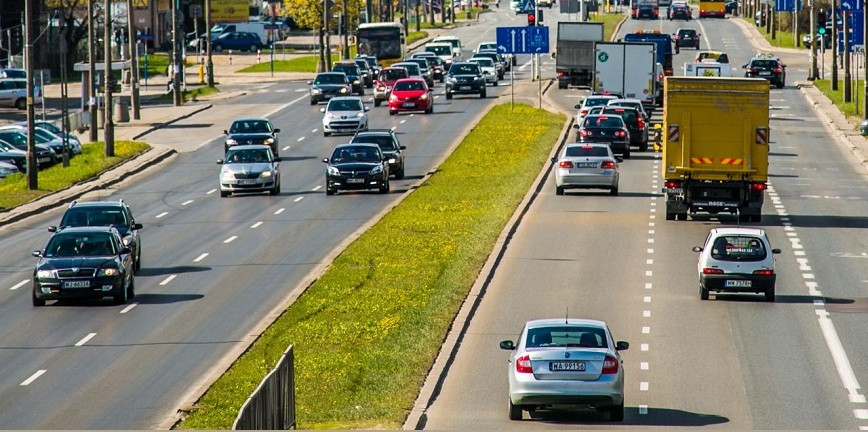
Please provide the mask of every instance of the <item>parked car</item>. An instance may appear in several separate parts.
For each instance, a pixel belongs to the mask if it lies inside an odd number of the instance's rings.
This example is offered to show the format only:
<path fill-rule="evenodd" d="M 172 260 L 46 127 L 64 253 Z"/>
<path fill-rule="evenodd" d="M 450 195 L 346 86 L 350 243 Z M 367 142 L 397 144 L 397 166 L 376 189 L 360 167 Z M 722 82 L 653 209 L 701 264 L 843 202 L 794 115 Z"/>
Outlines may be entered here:
<path fill-rule="evenodd" d="M 395 82 L 388 102 L 390 115 L 394 115 L 403 111 L 422 111 L 427 114 L 433 113 L 434 100 L 433 93 L 433 89 L 427 85 L 426 81 L 416 78 L 405 78 Z"/>
<path fill-rule="evenodd" d="M 267 145 L 271 147 L 272 154 L 279 157 L 279 143 L 278 134 L 281 130 L 274 127 L 268 118 L 261 117 L 246 117 L 234 119 L 229 129 L 222 131 L 226 137 L 224 144 L 224 153 L 228 152 L 231 147 L 238 145 Z"/>
<path fill-rule="evenodd" d="M 263 46 L 259 35 L 249 32 L 224 32 L 212 40 L 212 51 L 220 53 L 225 50 L 257 52 Z M 206 46 L 203 42 L 202 46 Z"/>
<path fill-rule="evenodd" d="M 573 143 L 565 146 L 559 157 L 552 158 L 552 162 L 556 164 L 555 174 L 556 195 L 564 195 L 565 190 L 578 188 L 587 189 L 604 189 L 609 190 L 611 195 L 618 195 L 619 177 L 619 169 L 618 165 L 623 159 L 615 157 L 611 149 L 607 144 Z"/>
<path fill-rule="evenodd" d="M 27 80 L 22 78 L 0 78 L 0 106 L 14 107 L 20 110 L 25 110 L 27 106 Z M 33 103 L 39 105 L 42 101 L 42 92 L 40 86 L 34 86 Z"/>
<path fill-rule="evenodd" d="M 10 175 L 20 173 L 22 172 L 16 164 L 12 162 L 3 161 L 2 154 L 0 154 L 0 179 L 5 178 Z"/>
<path fill-rule="evenodd" d="M 324 109 L 319 110 L 324 114 L 322 119 L 323 135 L 327 137 L 334 133 L 353 133 L 368 129 L 368 118 L 367 113 L 371 108 L 365 105 L 360 97 L 352 96 L 332 98 Z"/>
<path fill-rule="evenodd" d="M 331 156 L 322 160 L 326 165 L 325 173 L 326 181 L 326 195 L 333 195 L 341 190 L 370 190 L 374 189 L 384 194 L 390 191 L 388 162 L 384 157 L 378 145 L 361 143 L 338 144 L 334 149 Z"/>
<path fill-rule="evenodd" d="M 697 268 L 699 279 L 700 299 L 709 300 L 709 292 L 742 292 L 763 293 L 767 302 L 774 302 L 776 277 L 774 255 L 782 253 L 780 249 L 772 249 L 765 230 L 752 228 L 712 228 L 702 246 L 693 247 L 693 251 L 699 253 Z"/>
<path fill-rule="evenodd" d="M 7 130 L 0 130 L 0 141 L 9 146 L 1 149 L 7 151 L 14 149 L 26 152 L 28 151 L 28 140 L 26 135 L 18 131 L 6 129 Z M 41 144 L 35 144 L 37 163 L 37 167 L 40 169 L 56 164 L 58 160 L 56 153 L 50 148 Z"/>
<path fill-rule="evenodd" d="M 395 131 L 391 129 L 370 129 L 367 131 L 359 132 L 354 135 L 350 142 L 354 144 L 359 143 L 373 143 L 378 145 L 389 165 L 389 173 L 397 179 L 403 179 L 405 175 L 405 160 L 404 151 L 407 147 L 401 144 Z"/>
<path fill-rule="evenodd" d="M 481 69 L 477 63 L 467 62 L 454 62 L 448 71 L 446 82 L 446 99 L 452 99 L 454 94 L 478 94 L 482 98 L 487 98 L 486 87 L 486 83 Z"/>
<path fill-rule="evenodd" d="M 57 230 L 49 239 L 43 249 L 32 252 L 38 258 L 32 277 L 32 303 L 34 307 L 44 306 L 48 300 L 80 299 L 99 299 L 110 296 L 115 304 L 124 304 L 135 297 L 135 283 L 133 255 L 131 249 L 124 245 L 119 231 L 113 226 L 87 226 L 83 227 L 65 227 Z"/>
<path fill-rule="evenodd" d="M 278 195 L 281 191 L 281 180 L 279 168 L 280 157 L 273 156 L 270 146 L 262 145 L 238 145 L 232 147 L 226 154 L 225 159 L 218 159 L 217 164 L 221 166 L 218 176 L 218 181 L 221 197 L 227 197 L 232 194 L 242 192 L 267 192 L 271 195 Z"/>
<path fill-rule="evenodd" d="M 141 267 L 142 244 L 140 231 L 144 226 L 136 221 L 129 206 L 123 199 L 115 201 L 96 201 L 80 202 L 75 200 L 71 202 L 62 216 L 59 226 L 49 226 L 48 232 L 56 232 L 59 228 L 70 227 L 95 226 L 112 226 L 116 228 L 121 236 L 123 245 L 130 248 L 134 262 L 134 271 L 138 272 Z"/>
<path fill-rule="evenodd" d="M 387 101 L 391 93 L 392 87 L 397 80 L 410 77 L 406 68 L 392 66 L 381 70 L 375 82 L 374 91 L 374 106 L 378 108 L 383 101 Z"/>
<path fill-rule="evenodd" d="M 625 376 L 620 352 L 629 349 L 629 343 L 625 341 L 615 341 L 607 324 L 602 320 L 558 318 L 532 320 L 525 323 L 516 341 L 506 340 L 500 342 L 500 349 L 511 351 L 507 361 L 507 372 L 509 385 L 508 404 L 508 418 L 514 421 L 523 419 L 523 411 L 533 411 L 569 408 L 593 408 L 600 412 L 608 412 L 611 421 L 620 422 L 624 420 L 625 408 Z"/>
<path fill-rule="evenodd" d="M 339 72 L 325 72 L 317 74 L 314 80 L 308 81 L 310 98 L 310 104 L 315 105 L 321 102 L 330 100 L 331 98 L 350 95 L 351 89 L 351 84 L 346 74 Z"/>

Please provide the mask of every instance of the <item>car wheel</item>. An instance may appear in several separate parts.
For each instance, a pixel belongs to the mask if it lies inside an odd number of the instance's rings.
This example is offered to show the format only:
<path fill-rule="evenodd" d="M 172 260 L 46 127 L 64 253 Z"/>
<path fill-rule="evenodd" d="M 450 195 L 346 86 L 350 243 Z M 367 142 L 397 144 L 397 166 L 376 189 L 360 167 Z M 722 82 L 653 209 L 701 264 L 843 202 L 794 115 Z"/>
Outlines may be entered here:
<path fill-rule="evenodd" d="M 556 186 L 556 195 L 560 196 L 564 195 L 565 191 L 564 187 L 558 186 Z"/>
<path fill-rule="evenodd" d="M 493 86 L 498 86 L 498 80 L 494 80 L 496 81 L 493 83 Z"/>
<path fill-rule="evenodd" d="M 396 173 L 395 178 L 399 180 L 404 178 L 405 176 L 405 171 L 403 167 Z"/>
<path fill-rule="evenodd" d="M 21 98 L 15 101 L 15 107 L 19 110 L 25 110 L 27 105 L 26 104 L 26 98 Z"/>
<path fill-rule="evenodd" d="M 333 195 L 336 193 L 336 189 L 326 188 L 326 195 L 329 196 Z"/>
<path fill-rule="evenodd" d="M 509 406 L 508 416 L 509 420 L 513 420 L 514 421 L 518 420 L 522 420 L 522 416 L 523 412 L 521 405 L 514 405 L 510 398 L 508 408 Z"/>
<path fill-rule="evenodd" d="M 645 152 L 648 150 L 648 143 L 646 142 L 642 142 L 639 147 L 640 151 Z"/>
<path fill-rule="evenodd" d="M 610 188 L 610 195 L 615 196 L 617 196 L 619 192 L 619 190 L 618 186 L 617 186 Z"/>
<path fill-rule="evenodd" d="M 439 80 L 440 83 L 444 83 L 445 81 L 445 77 L 441 77 Z"/>
<path fill-rule="evenodd" d="M 259 50 L 259 46 L 255 44 L 252 44 L 249 48 L 249 49 L 251 53 L 255 53 Z"/>
<path fill-rule="evenodd" d="M 138 255 L 135 260 L 134 267 L 134 271 L 137 272 L 141 269 L 141 254 L 139 251 Z"/>
<path fill-rule="evenodd" d="M 433 108 L 433 104 L 432 102 L 426 110 L 425 113 L 428 114 L 432 114 L 434 110 Z"/>
<path fill-rule="evenodd" d="M 47 301 L 37 298 L 35 292 L 32 292 L 32 305 L 35 307 L 40 307 L 45 306 L 46 302 Z"/>
<path fill-rule="evenodd" d="M 453 97 L 451 93 L 447 91 L 446 94 L 445 92 L 446 98 L 447 100 L 451 100 Z"/>
<path fill-rule="evenodd" d="M 390 108 L 389 113 L 391 115 L 396 115 L 397 111 L 395 110 L 391 110 Z"/>
<path fill-rule="evenodd" d="M 222 191 L 220 191 L 220 197 L 223 198 L 228 197 L 230 194 L 230 192 Z"/>
<path fill-rule="evenodd" d="M 375 98 L 374 101 L 374 105 L 375 107 L 379 107 L 381 104 L 382 103 L 381 100 Z"/>
<path fill-rule="evenodd" d="M 359 96 L 363 96 L 365 95 L 365 91 L 364 88 L 360 88 L 360 89 L 358 93 Z"/>
<path fill-rule="evenodd" d="M 272 196 L 280 194 L 280 187 L 279 182 L 273 189 L 269 191 L 270 195 L 272 195 Z"/>
<path fill-rule="evenodd" d="M 625 407 L 622 399 L 622 403 L 619 405 L 611 407 L 610 412 L 610 421 L 617 422 L 623 422 L 625 413 Z"/>
<path fill-rule="evenodd" d="M 312 98 L 311 97 L 310 104 L 311 105 L 316 105 L 317 103 L 317 101 Z"/>
<path fill-rule="evenodd" d="M 674 213 L 666 213 L 665 215 L 665 219 L 668 220 L 675 220 L 676 218 L 676 214 Z"/>
<path fill-rule="evenodd" d="M 113 303 L 117 305 L 127 304 L 128 300 L 128 289 L 127 287 L 123 287 L 120 294 L 113 296 Z"/>
<path fill-rule="evenodd" d="M 487 93 L 484 87 L 483 88 L 480 92 L 480 98 L 485 98 L 487 97 Z"/>
<path fill-rule="evenodd" d="M 784 88 L 784 83 L 782 82 L 778 82 L 776 86 L 779 90 L 780 89 Z"/>
<path fill-rule="evenodd" d="M 329 137 L 331 134 L 329 132 L 325 132 L 325 130 L 323 133 L 324 137 Z"/>
<path fill-rule="evenodd" d="M 135 293 L 135 277 L 131 276 L 130 284 L 127 288 L 127 295 L 129 299 L 134 299 L 136 294 Z"/>
<path fill-rule="evenodd" d="M 220 44 L 214 44 L 213 47 L 213 51 L 218 53 L 223 51 L 223 46 Z"/>
<path fill-rule="evenodd" d="M 775 288 L 774 286 L 765 292 L 765 298 L 766 302 L 775 302 Z"/>
<path fill-rule="evenodd" d="M 709 300 L 709 291 L 700 285 L 699 289 L 700 293 L 700 299 L 703 300 Z"/>
<path fill-rule="evenodd" d="M 386 194 L 390 192 L 390 185 L 388 180 L 387 178 L 384 184 L 384 185 L 379 188 L 379 193 L 384 194 Z"/>
<path fill-rule="evenodd" d="M 686 221 L 687 219 L 687 213 L 678 213 L 676 217 L 677 220 L 681 220 Z"/>

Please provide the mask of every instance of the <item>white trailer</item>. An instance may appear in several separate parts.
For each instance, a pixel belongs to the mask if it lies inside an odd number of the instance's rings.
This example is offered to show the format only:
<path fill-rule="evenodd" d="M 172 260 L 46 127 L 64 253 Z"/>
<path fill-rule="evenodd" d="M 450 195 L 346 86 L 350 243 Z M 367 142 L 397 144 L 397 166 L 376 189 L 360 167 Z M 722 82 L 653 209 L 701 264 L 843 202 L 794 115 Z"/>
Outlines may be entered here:
<path fill-rule="evenodd" d="M 655 94 L 656 44 L 652 43 L 620 42 L 596 42 L 595 47 L 595 58 L 594 91 L 617 93 L 626 98 L 641 100 L 647 111 L 652 111 L 655 105 Z"/>
<path fill-rule="evenodd" d="M 732 66 L 727 63 L 723 63 L 708 61 L 704 61 L 702 62 L 689 62 L 684 64 L 684 76 L 691 76 L 730 77 L 732 76 Z"/>

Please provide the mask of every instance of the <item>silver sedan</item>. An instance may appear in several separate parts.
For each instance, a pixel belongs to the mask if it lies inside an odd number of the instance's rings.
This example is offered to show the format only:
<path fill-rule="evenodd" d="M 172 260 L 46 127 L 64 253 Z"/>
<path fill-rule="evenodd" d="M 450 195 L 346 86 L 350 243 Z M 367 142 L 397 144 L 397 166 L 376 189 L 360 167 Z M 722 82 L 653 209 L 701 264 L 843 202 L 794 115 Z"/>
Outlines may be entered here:
<path fill-rule="evenodd" d="M 267 191 L 272 195 L 278 195 L 280 191 L 280 172 L 278 168 L 280 158 L 272 155 L 270 145 L 237 145 L 231 147 L 226 154 L 226 159 L 217 160 L 217 164 L 222 165 L 219 174 L 220 197 L 226 197 L 233 193 L 242 192 L 262 192 Z"/>
<path fill-rule="evenodd" d="M 605 144 L 585 143 L 574 143 L 566 145 L 559 158 L 551 159 L 556 164 L 555 171 L 556 195 L 564 195 L 566 189 L 581 188 L 608 189 L 611 195 L 618 195 L 619 175 L 619 169 L 618 164 L 624 160 L 620 157 L 615 157 L 609 145 Z"/>
<path fill-rule="evenodd" d="M 558 318 L 533 320 L 526 323 L 516 343 L 510 340 L 500 342 L 500 348 L 512 351 L 508 360 L 509 399 L 508 414 L 510 420 L 522 420 L 523 411 L 562 409 L 592 409 L 609 413 L 611 421 L 624 421 L 624 370 L 619 352 L 628 349 L 629 343 L 622 341 L 615 342 L 607 325 L 603 321 L 584 319 Z"/>

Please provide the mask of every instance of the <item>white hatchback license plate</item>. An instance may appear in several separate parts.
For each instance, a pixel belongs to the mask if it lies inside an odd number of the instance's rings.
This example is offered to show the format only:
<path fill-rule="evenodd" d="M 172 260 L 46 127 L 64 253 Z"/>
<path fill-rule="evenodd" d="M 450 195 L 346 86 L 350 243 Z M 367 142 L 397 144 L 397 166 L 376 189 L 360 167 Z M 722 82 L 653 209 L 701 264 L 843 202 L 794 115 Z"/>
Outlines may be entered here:
<path fill-rule="evenodd" d="M 256 184 L 256 179 L 241 179 L 237 181 L 239 185 L 251 185 Z"/>
<path fill-rule="evenodd" d="M 363 183 L 364 181 L 364 179 L 360 178 L 350 178 L 345 181 L 348 183 Z"/>
<path fill-rule="evenodd" d="M 550 363 L 549 367 L 550 371 L 585 371 L 585 362 L 579 361 L 556 361 Z"/>
<path fill-rule="evenodd" d="M 64 282 L 63 283 L 63 287 L 66 288 L 86 288 L 90 287 L 89 281 L 66 281 Z"/>
<path fill-rule="evenodd" d="M 749 288 L 753 285 L 751 280 L 726 280 L 725 285 L 725 287 L 744 288 Z"/>

